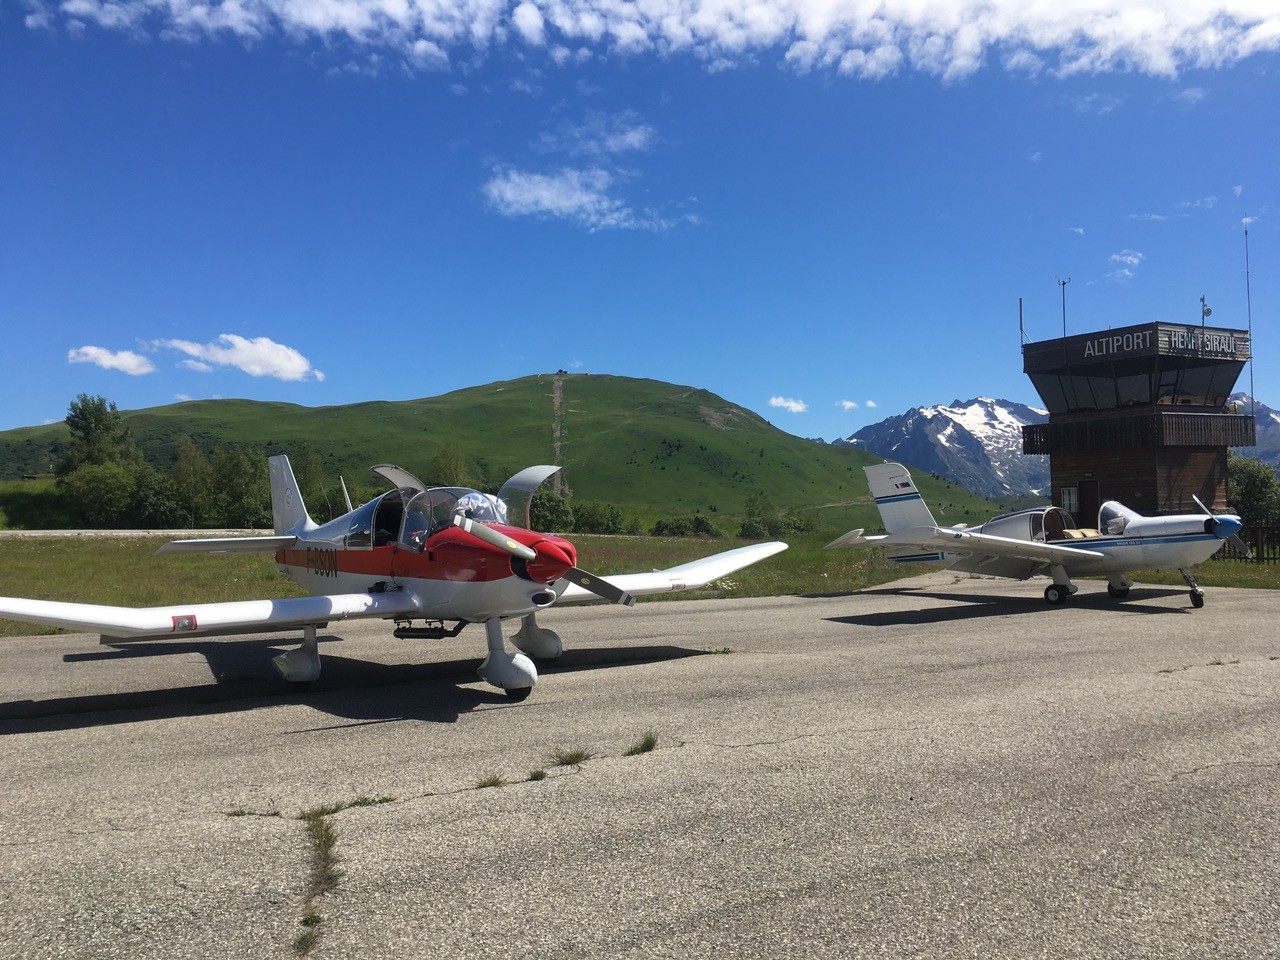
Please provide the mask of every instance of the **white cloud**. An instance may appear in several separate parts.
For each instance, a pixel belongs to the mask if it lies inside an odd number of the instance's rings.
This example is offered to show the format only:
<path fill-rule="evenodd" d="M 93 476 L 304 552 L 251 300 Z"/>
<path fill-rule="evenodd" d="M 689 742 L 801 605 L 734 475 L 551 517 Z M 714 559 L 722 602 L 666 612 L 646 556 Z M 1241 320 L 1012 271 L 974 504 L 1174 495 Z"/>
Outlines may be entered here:
<path fill-rule="evenodd" d="M 1103 116 L 1111 113 L 1123 103 L 1122 99 L 1110 94 L 1094 94 L 1074 98 L 1072 102 L 1077 112 L 1083 114 L 1093 114 Z"/>
<path fill-rule="evenodd" d="M 837 403 L 837 405 L 846 411 L 856 409 L 860 406 L 858 402 L 849 400 L 842 400 Z"/>
<path fill-rule="evenodd" d="M 801 400 L 779 396 L 770 397 L 769 404 L 772 407 L 784 409 L 794 414 L 806 412 L 808 408 L 807 404 Z"/>
<path fill-rule="evenodd" d="M 516 7 L 512 15 L 512 21 L 516 30 L 527 43 L 537 46 L 543 46 L 545 42 L 544 29 L 545 25 L 543 15 L 536 5 L 528 0 L 523 0 Z"/>
<path fill-rule="evenodd" d="M 1129 214 L 1128 218 L 1142 221 L 1157 222 L 1167 220 L 1167 216 L 1154 213 L 1145 213 L 1141 214 Z"/>
<path fill-rule="evenodd" d="M 179 393 L 174 395 L 176 400 L 179 402 L 189 402 L 193 400 L 191 396 L 184 394 Z"/>
<path fill-rule="evenodd" d="M 1239 197 L 1243 194 L 1243 185 L 1236 185 L 1232 190 L 1234 196 Z"/>
<path fill-rule="evenodd" d="M 1145 259 L 1145 255 L 1135 250 L 1126 249 L 1109 256 L 1109 262 L 1116 268 L 1107 274 L 1107 278 L 1116 281 L 1122 281 L 1130 279 L 1135 275 L 1137 269 Z"/>
<path fill-rule="evenodd" d="M 1216 196 L 1209 196 L 1197 200 L 1180 202 L 1177 207 L 1187 209 L 1210 209 L 1216 206 L 1218 199 Z"/>
<path fill-rule="evenodd" d="M 864 405 L 868 408 L 876 408 L 877 404 L 874 400 L 865 400 Z"/>
<path fill-rule="evenodd" d="M 1060 76 L 1132 72 L 1171 78 L 1186 70 L 1221 68 L 1252 56 L 1280 50 L 1280 8 L 1266 0 L 1126 0 L 1059 0 L 1053 3 L 1028 3 L 1023 0 L 887 0 L 718 0 L 714 2 L 587 0 L 97 0 L 62 0 L 60 4 L 33 3 L 26 21 L 30 29 L 45 29 L 51 20 L 77 32 L 89 24 L 133 34 L 151 33 L 187 41 L 227 35 L 254 42 L 275 34 L 300 45 L 319 39 L 333 50 L 341 40 L 351 47 L 380 50 L 414 66 L 413 46 L 423 40 L 445 55 L 457 51 L 461 60 L 503 52 L 519 57 L 522 48 L 507 43 L 514 36 L 537 48 L 587 50 L 589 55 L 689 55 L 713 70 L 751 62 L 767 51 L 800 72 L 817 69 L 872 80 L 910 69 L 955 81 L 989 65 L 1032 77 L 1045 70 Z"/>
<path fill-rule="evenodd" d="M 180 366 L 197 372 L 206 373 L 212 372 L 213 367 L 205 362 L 189 358 L 180 362 Z"/>
<path fill-rule="evenodd" d="M 144 356 L 128 350 L 113 351 L 97 346 L 87 345 L 69 350 L 67 357 L 68 363 L 91 363 L 104 369 L 113 370 L 136 376 L 148 374 L 155 370 L 154 364 Z"/>
<path fill-rule="evenodd" d="M 221 334 L 214 343 L 200 344 L 185 340 L 171 339 L 153 341 L 155 347 L 173 349 L 185 354 L 191 359 L 181 362 L 190 369 L 206 372 L 215 366 L 233 367 L 255 377 L 266 376 L 287 381 L 324 380 L 324 374 L 313 367 L 308 359 L 295 349 L 263 337 L 249 339 L 232 334 Z"/>
<path fill-rule="evenodd" d="M 1188 87 L 1173 94 L 1175 99 L 1189 106 L 1194 106 L 1198 104 L 1206 97 L 1207 93 L 1203 88 L 1195 87 Z"/>
<path fill-rule="evenodd" d="M 1029 161 L 1033 163 L 1037 163 L 1041 162 L 1042 158 L 1042 152 L 1038 151 L 1029 156 Z"/>
<path fill-rule="evenodd" d="M 1069 228 L 1072 233 L 1083 236 L 1085 233 L 1085 228 L 1077 226 Z"/>
<path fill-rule="evenodd" d="M 655 129 L 642 121 L 634 111 L 626 111 L 613 115 L 598 111 L 588 111 L 582 124 L 561 123 L 554 132 L 544 132 L 534 146 L 541 151 L 549 153 L 565 153 L 572 156 L 602 157 L 632 151 L 642 151 L 651 147 L 656 139 Z"/>
<path fill-rule="evenodd" d="M 610 193 L 615 179 L 608 171 L 598 168 L 581 169 L 563 168 L 553 175 L 498 168 L 483 189 L 490 206 L 497 212 L 508 217 L 531 216 L 575 222 L 593 232 L 608 229 L 632 229 L 665 230 L 681 221 L 660 217 L 650 212 L 638 213 Z"/>

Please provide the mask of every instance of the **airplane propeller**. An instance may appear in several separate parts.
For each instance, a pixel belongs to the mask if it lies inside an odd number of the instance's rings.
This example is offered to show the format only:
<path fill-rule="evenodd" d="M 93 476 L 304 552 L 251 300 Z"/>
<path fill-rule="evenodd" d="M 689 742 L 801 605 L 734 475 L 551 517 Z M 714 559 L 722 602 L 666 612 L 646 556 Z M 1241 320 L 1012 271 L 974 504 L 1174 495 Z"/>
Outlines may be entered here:
<path fill-rule="evenodd" d="M 1194 501 L 1206 515 L 1213 519 L 1212 532 L 1221 539 L 1227 540 L 1238 551 L 1244 555 L 1246 559 L 1253 559 L 1253 555 L 1251 550 L 1238 534 L 1242 526 L 1241 522 L 1235 517 L 1218 516 L 1212 513 L 1195 494 L 1191 496 Z"/>
<path fill-rule="evenodd" d="M 538 555 L 533 548 L 515 541 L 488 525 L 457 514 L 454 518 L 454 525 L 471 535 L 526 562 L 536 559 Z M 633 606 L 636 602 L 634 597 L 607 581 L 576 566 L 571 566 L 563 576 L 587 590 L 608 601 L 627 606 Z"/>

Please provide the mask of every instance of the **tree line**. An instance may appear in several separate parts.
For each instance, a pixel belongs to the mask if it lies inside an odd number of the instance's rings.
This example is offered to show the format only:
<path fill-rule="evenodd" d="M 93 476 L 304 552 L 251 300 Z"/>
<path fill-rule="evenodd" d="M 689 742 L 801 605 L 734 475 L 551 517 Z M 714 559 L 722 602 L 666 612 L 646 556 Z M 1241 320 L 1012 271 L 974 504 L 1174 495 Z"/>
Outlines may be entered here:
<path fill-rule="evenodd" d="M 166 473 L 147 463 L 113 401 L 80 393 L 70 405 L 66 421 L 71 437 L 54 469 L 58 493 L 72 519 L 84 527 L 154 529 L 179 528 L 266 528 L 272 525 L 269 476 L 263 451 L 240 446 L 220 446 L 207 455 L 189 438 L 180 439 L 171 469 Z M 540 489 L 532 503 L 531 522 L 535 529 L 568 533 L 670 536 L 721 537 L 725 533 L 703 512 L 662 517 L 651 524 L 611 503 L 570 500 Z M 328 480 L 321 459 L 304 439 L 289 449 L 290 462 L 305 502 L 314 519 L 322 523 L 346 512 L 346 500 L 336 480 Z M 450 441 L 437 452 L 428 465 L 428 482 L 442 486 L 495 487 L 503 481 L 488 475 L 501 469 L 486 463 L 470 465 L 460 447 Z M 776 537 L 806 529 L 808 521 L 780 510 L 762 493 L 748 497 L 745 520 L 732 532 L 749 539 Z M 354 503 L 363 503 L 384 491 L 372 485 L 351 485 L 347 490 Z"/>

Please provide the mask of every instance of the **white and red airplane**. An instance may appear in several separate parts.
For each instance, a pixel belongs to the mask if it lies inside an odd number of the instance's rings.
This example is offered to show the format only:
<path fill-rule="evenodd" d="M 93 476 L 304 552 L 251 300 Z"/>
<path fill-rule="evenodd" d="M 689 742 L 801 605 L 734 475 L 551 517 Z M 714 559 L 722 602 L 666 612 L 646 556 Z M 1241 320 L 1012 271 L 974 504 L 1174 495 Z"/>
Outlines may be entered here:
<path fill-rule="evenodd" d="M 1178 569 L 1189 587 L 1192 606 L 1203 607 L 1205 597 L 1189 568 L 1213 556 L 1227 540 L 1248 557 L 1252 554 L 1238 535 L 1242 525 L 1238 515 L 1215 515 L 1194 497 L 1203 514 L 1145 517 L 1115 501 L 1106 501 L 1100 508 L 1096 528 L 1077 528 L 1070 514 L 1058 507 L 1039 507 L 996 517 L 976 527 L 940 527 L 920 495 L 906 466 L 888 462 L 863 468 L 887 533 L 865 537 L 861 529 L 854 530 L 827 544 L 827 548 L 885 547 L 885 558 L 896 564 L 919 564 L 1019 580 L 1038 575 L 1049 575 L 1053 581 L 1043 591 L 1047 603 L 1060 606 L 1078 589 L 1070 576 L 1106 576 L 1110 597 L 1124 600 L 1133 584 L 1126 574 L 1134 569 Z"/>
<path fill-rule="evenodd" d="M 788 548 L 783 542 L 766 542 L 740 547 L 661 571 L 622 575 L 607 581 L 578 568 L 575 546 L 564 538 L 529 530 L 529 512 L 534 490 L 559 467 L 532 466 L 510 478 L 495 497 L 462 487 L 428 487 L 405 470 L 388 464 L 371 468 L 395 488 L 321 527 L 310 518 L 286 455 L 269 458 L 274 536 L 181 540 L 163 545 L 159 551 L 216 554 L 274 552 L 278 569 L 314 595 L 308 597 L 135 608 L 0 597 L 0 617 L 67 629 L 102 633 L 104 640 L 225 635 L 302 628 L 303 645 L 273 658 L 274 666 L 287 681 L 312 681 L 321 673 L 315 630 L 332 622 L 363 617 L 394 620 L 396 637 L 434 639 L 456 636 L 467 623 L 485 624 L 489 652 L 479 671 L 481 678 L 518 700 L 528 696 L 538 677 L 532 658 L 551 661 L 564 651 L 558 634 L 537 625 L 536 612 L 557 603 L 601 598 L 630 607 L 636 595 L 671 592 L 700 587 Z M 505 648 L 502 621 L 521 617 L 522 625 L 511 641 L 521 652 L 512 654 Z"/>

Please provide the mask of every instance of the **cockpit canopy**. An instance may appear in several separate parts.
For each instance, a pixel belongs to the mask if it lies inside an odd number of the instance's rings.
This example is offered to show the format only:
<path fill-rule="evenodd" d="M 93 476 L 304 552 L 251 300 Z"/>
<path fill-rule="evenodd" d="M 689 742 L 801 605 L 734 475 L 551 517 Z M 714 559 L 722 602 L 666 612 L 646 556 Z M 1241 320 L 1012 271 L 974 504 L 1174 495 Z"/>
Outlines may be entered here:
<path fill-rule="evenodd" d="M 469 488 L 455 487 L 437 487 L 424 490 L 407 487 L 390 491 L 362 506 L 349 515 L 345 539 L 347 548 L 379 547 L 397 543 L 420 551 L 430 535 L 452 524 L 454 515 L 459 514 L 482 522 L 507 523 L 506 505 L 498 498 Z"/>
<path fill-rule="evenodd" d="M 1123 534 L 1131 520 L 1140 519 L 1141 515 L 1120 503 L 1116 501 L 1105 501 L 1099 509 L 1098 522 L 1098 529 L 1100 534 L 1113 536 Z"/>

